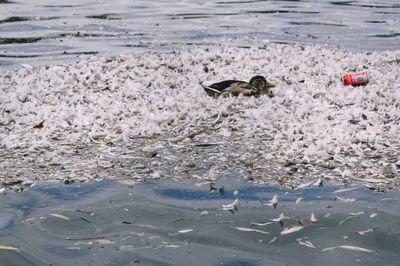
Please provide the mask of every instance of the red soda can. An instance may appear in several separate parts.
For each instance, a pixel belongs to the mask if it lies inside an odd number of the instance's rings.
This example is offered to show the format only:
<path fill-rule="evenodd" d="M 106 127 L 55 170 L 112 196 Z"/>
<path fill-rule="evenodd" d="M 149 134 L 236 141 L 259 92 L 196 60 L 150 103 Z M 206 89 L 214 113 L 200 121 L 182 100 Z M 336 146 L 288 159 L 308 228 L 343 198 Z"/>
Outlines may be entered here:
<path fill-rule="evenodd" d="M 369 78 L 367 72 L 358 72 L 356 73 L 348 73 L 343 75 L 342 77 L 342 81 L 345 86 L 349 85 L 356 86 L 363 86 L 369 83 Z"/>

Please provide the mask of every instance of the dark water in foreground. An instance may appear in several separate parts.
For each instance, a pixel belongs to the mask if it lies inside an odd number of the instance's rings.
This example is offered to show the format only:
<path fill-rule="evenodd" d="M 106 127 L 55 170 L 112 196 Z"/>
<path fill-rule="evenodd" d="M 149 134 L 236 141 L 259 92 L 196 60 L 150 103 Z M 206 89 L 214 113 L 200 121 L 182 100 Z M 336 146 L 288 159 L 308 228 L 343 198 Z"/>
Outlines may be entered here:
<path fill-rule="evenodd" d="M 339 187 L 310 188 L 294 191 L 273 187 L 255 186 L 226 179 L 215 186 L 224 186 L 224 195 L 217 192 L 209 193 L 209 185 L 197 186 L 191 183 L 176 183 L 172 181 L 161 181 L 138 184 L 132 187 L 109 181 L 104 181 L 80 185 L 39 184 L 27 191 L 19 194 L 11 193 L 0 195 L 0 245 L 15 247 L 19 250 L 0 250 L 0 265 L 202 265 L 397 265 L 400 260 L 398 250 L 400 243 L 399 192 L 376 193 L 362 188 L 344 192 L 334 193 Z M 235 214 L 222 210 L 221 205 L 231 203 L 235 198 L 239 199 L 238 210 Z M 304 226 L 302 230 L 284 235 L 280 234 L 284 228 L 299 225 L 300 220 Z M 260 204 L 271 199 L 276 192 L 279 202 L 276 209 Z M 281 212 L 287 217 L 282 227 L 277 223 L 262 225 L 278 217 Z M 308 218 L 313 211 L 318 221 L 312 224 Z M 295 201 L 301 196 L 302 200 L 297 206 Z M 339 246 L 352 246 L 345 248 L 328 249 Z"/>
<path fill-rule="evenodd" d="M 396 0 L 356 0 L 352 1 L 306 0 L 199 1 L 193 0 L 171 1 L 160 0 L 154 1 L 134 1 L 122 0 L 108 1 L 86 0 L 56 1 L 40 0 L 33 1 L 25 0 L 0 0 L 0 68 L 9 67 L 23 63 L 36 64 L 45 63 L 56 63 L 82 56 L 97 54 L 104 55 L 116 55 L 138 49 L 164 49 L 168 50 L 193 45 L 218 45 L 232 42 L 237 45 L 246 45 L 263 46 L 265 41 L 291 43 L 326 43 L 340 46 L 353 50 L 375 50 L 400 49 L 400 3 Z"/>

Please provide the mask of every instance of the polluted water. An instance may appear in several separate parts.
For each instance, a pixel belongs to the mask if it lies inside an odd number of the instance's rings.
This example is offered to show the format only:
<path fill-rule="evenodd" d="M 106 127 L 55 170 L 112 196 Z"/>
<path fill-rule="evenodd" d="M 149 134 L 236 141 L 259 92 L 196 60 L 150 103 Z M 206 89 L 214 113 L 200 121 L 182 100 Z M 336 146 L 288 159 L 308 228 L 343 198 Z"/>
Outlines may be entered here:
<path fill-rule="evenodd" d="M 399 248 L 400 128 L 400 95 L 399 4 L 397 0 L 311 1 L 294 0 L 251 1 L 125 1 L 71 0 L 67 3 L 59 1 L 0 0 L 0 265 L 286 265 L 399 265 Z M 255 75 L 264 76 L 275 85 L 270 94 L 257 97 L 208 97 L 202 86 L 230 79 L 248 81 Z M 129 186 L 112 180 L 139 182 Z M 280 184 L 276 188 L 264 184 Z"/>
<path fill-rule="evenodd" d="M 400 193 L 396 191 L 378 193 L 361 186 L 345 187 L 327 182 L 323 187 L 315 186 L 294 190 L 277 187 L 251 184 L 230 178 L 220 180 L 213 186 L 226 188 L 224 193 L 209 193 L 209 184 L 195 184 L 191 181 L 179 182 L 168 180 L 149 181 L 128 185 L 109 180 L 80 184 L 63 185 L 52 183 L 39 183 L 22 193 L 4 192 L 0 195 L 0 261 L 9 265 L 241 265 L 361 265 L 397 265 L 400 259 L 398 254 L 400 223 L 398 208 Z M 276 196 L 280 199 L 276 209 L 263 204 Z M 338 196 L 344 198 L 355 198 L 354 202 L 338 200 Z"/>

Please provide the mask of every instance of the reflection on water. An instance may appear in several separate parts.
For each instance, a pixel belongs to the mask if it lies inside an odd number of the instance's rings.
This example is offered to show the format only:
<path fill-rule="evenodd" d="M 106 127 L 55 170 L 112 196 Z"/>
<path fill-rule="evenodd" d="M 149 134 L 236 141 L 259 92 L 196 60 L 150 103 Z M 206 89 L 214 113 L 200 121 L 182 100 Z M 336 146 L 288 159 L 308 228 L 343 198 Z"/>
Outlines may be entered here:
<path fill-rule="evenodd" d="M 208 184 L 178 183 L 171 181 L 148 182 L 131 186 L 105 181 L 88 184 L 57 185 L 39 184 L 24 193 L 0 195 L 0 225 L 1 231 L 0 246 L 14 247 L 18 250 L 1 250 L 0 260 L 10 265 L 129 265 L 133 264 L 154 265 L 355 265 L 397 265 L 399 258 L 397 249 L 400 243 L 398 206 L 400 199 L 399 192 L 375 193 L 362 188 L 350 187 L 343 191 L 333 186 L 292 191 L 281 188 L 249 185 L 233 180 L 224 180 L 214 186 L 224 186 L 223 194 L 217 190 L 210 192 Z M 222 210 L 221 205 L 231 203 L 235 198 L 239 199 L 238 210 L 235 214 Z M 278 203 L 276 208 L 264 205 L 277 193 Z M 284 234 L 284 229 L 302 225 L 299 231 Z M 271 221 L 279 217 L 280 213 L 284 214 L 283 225 Z M 311 212 L 318 220 L 311 221 Z"/>
<path fill-rule="evenodd" d="M 372 0 L 362 1 L 295 1 L 291 0 L 267 1 L 198 1 L 188 0 L 176 2 L 166 1 L 135 1 L 117 0 L 112 3 L 101 1 L 88 0 L 82 1 L 74 0 L 67 4 L 62 1 L 30 1 L 26 0 L 14 1 L 0 0 L 0 39 L 2 64 L 33 63 L 43 61 L 57 62 L 67 59 L 73 59 L 75 55 L 96 53 L 110 55 L 129 52 L 132 48 L 159 49 L 169 50 L 189 44 L 202 45 L 210 45 L 228 41 L 240 46 L 251 45 L 260 46 L 264 45 L 263 40 L 282 43 L 327 43 L 355 50 L 361 49 L 368 50 L 399 49 L 400 25 L 398 21 L 400 6 L 396 0 L 386 0 L 377 2 Z M 251 41 L 243 37 L 252 37 Z"/>

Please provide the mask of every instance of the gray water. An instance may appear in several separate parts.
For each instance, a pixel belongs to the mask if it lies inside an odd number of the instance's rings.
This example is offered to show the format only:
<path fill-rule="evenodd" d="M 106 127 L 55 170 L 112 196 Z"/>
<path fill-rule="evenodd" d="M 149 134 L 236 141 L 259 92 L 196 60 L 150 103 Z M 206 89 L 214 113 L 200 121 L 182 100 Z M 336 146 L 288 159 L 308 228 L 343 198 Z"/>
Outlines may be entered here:
<path fill-rule="evenodd" d="M 334 191 L 343 188 L 331 185 L 317 188 L 310 188 L 293 191 L 277 187 L 254 185 L 237 181 L 232 176 L 214 185 L 218 188 L 224 187 L 223 193 L 216 191 L 209 193 L 209 185 L 198 186 L 189 182 L 175 182 L 168 180 L 142 183 L 131 186 L 105 181 L 82 184 L 63 185 L 41 183 L 22 193 L 11 193 L 0 195 L 0 245 L 14 246 L 19 250 L 0 250 L 1 265 L 216 265 L 363 265 L 399 265 L 400 225 L 398 206 L 400 199 L 399 192 L 376 193 L 360 187 L 350 187 L 354 190 L 338 193 Z M 282 229 L 299 224 L 303 220 L 304 228 L 297 232 L 281 236 Z M 239 198 L 238 211 L 234 213 L 222 210 L 221 205 L 230 203 Z M 260 226 L 253 224 L 267 222 L 277 217 L 281 213 L 288 217 L 282 225 L 276 223 Z M 353 246 L 367 249 L 372 252 L 343 249 L 324 250 L 328 247 Z M 270 200 L 276 192 L 279 200 L 276 209 L 262 204 Z M 307 219 L 313 211 L 318 221 L 311 224 Z M 237 229 L 242 227 L 259 230 L 263 232 L 249 232 Z M 298 204 L 294 203 L 300 195 L 304 199 Z M 313 246 L 300 245 L 308 240 Z"/>
<path fill-rule="evenodd" d="M 51 64 L 74 60 L 79 57 L 97 54 L 109 56 L 132 51 L 138 49 L 164 49 L 168 51 L 194 45 L 208 46 L 228 43 L 240 46 L 263 46 L 266 42 L 291 43 L 319 43 L 336 45 L 352 50 L 375 50 L 400 49 L 400 3 L 396 0 L 360 0 L 348 1 L 300 0 L 199 1 L 195 0 L 167 1 L 163 0 L 153 1 L 140 1 L 117 0 L 113 1 L 75 0 L 68 1 L 26 0 L 0 0 L 0 68 L 13 67 L 21 63 L 36 64 Z"/>
<path fill-rule="evenodd" d="M 197 187 L 190 183 L 158 182 L 129 187 L 109 181 L 102 181 L 83 185 L 75 184 L 68 186 L 40 184 L 23 193 L 0 194 L 0 245 L 15 246 L 17 251 L 0 250 L 0 265 L 224 265 L 399 265 L 398 247 L 400 243 L 399 192 L 379 194 L 360 188 L 344 194 L 343 198 L 355 198 L 355 203 L 335 200 L 334 187 L 307 189 L 294 192 L 280 188 L 254 186 L 233 181 L 224 181 L 225 193 L 209 193 L 207 186 Z M 336 45 L 351 50 L 373 50 L 400 49 L 400 4 L 396 0 L 372 1 L 294 1 L 122 1 L 28 1 L 0 0 L 0 70 L 17 67 L 21 64 L 54 64 L 94 55 L 113 56 L 139 49 L 168 51 L 190 46 L 209 46 L 231 44 L 239 46 L 265 46 L 268 42 L 287 43 L 311 43 Z M 284 227 L 298 224 L 298 220 L 309 216 L 313 211 L 319 222 L 287 236 L 279 235 Z M 289 218 L 282 227 L 278 224 L 255 227 L 251 222 L 265 222 L 277 217 L 282 212 Z M 221 205 L 231 203 L 235 197 L 232 192 L 238 189 L 239 211 L 234 214 L 221 210 Z M 325 248 L 339 245 L 356 246 L 375 251 L 371 253 L 340 249 L 321 251 Z M 269 200 L 275 192 L 281 201 L 276 209 L 261 205 L 260 201 Z M 235 227 L 244 227 L 265 231 L 270 234 L 240 231 Z M 300 245 L 296 239 L 304 238 L 314 244 L 315 248 Z M 340 225 L 348 217 L 350 212 L 364 212 Z M 355 232 L 368 229 L 373 230 L 362 237 Z M 297 207 L 294 202 L 299 195 L 305 198 Z M 69 219 L 64 219 L 50 214 L 60 214 Z M 186 233 L 178 233 L 186 229 L 194 230 Z"/>

